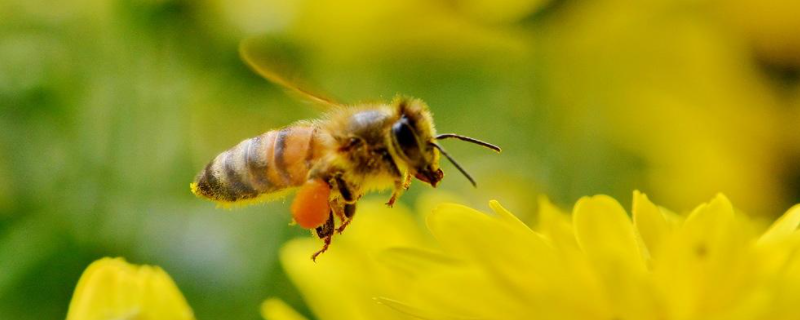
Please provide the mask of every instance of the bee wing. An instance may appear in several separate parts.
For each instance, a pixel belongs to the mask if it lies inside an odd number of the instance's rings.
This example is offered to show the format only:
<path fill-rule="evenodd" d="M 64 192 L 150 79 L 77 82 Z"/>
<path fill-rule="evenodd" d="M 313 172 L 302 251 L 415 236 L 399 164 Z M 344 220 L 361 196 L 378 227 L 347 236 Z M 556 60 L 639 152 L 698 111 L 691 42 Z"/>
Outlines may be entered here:
<path fill-rule="evenodd" d="M 239 52 L 242 59 L 256 72 L 268 80 L 299 96 L 303 99 L 311 102 L 316 106 L 326 109 L 344 106 L 327 95 L 323 95 L 308 89 L 308 86 L 295 80 L 298 73 L 294 67 L 299 63 L 291 63 L 297 60 L 297 56 L 292 57 L 284 43 L 276 39 L 262 36 L 263 37 L 251 37 L 242 41 L 239 47 Z"/>

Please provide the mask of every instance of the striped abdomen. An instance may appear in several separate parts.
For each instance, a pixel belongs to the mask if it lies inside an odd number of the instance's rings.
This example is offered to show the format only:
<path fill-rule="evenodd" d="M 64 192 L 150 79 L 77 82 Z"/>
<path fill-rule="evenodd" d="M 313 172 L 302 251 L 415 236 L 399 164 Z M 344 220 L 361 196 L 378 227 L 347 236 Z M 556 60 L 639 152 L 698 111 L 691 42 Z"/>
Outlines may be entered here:
<path fill-rule="evenodd" d="M 198 174 L 192 187 L 194 194 L 218 201 L 231 202 L 256 198 L 263 194 L 276 192 L 286 188 L 302 185 L 306 180 L 308 172 L 315 159 L 321 155 L 319 141 L 319 130 L 312 126 L 291 126 L 278 130 L 270 131 L 256 137 L 243 141 L 234 147 L 220 154 L 206 166 L 204 170 Z"/>

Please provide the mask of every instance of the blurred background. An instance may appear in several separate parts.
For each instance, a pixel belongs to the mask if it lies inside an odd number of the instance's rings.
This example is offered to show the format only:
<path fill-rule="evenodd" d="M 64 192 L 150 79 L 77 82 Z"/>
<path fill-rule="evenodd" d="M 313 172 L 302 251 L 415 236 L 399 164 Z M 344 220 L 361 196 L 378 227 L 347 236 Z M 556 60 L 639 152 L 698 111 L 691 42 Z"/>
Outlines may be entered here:
<path fill-rule="evenodd" d="M 319 113 L 254 74 L 238 59 L 237 43 L 252 35 L 268 35 L 284 43 L 308 80 L 347 102 L 387 100 L 400 93 L 422 98 L 431 106 L 440 132 L 457 132 L 497 143 L 505 149 L 500 156 L 467 144 L 446 142 L 446 146 L 480 182 L 475 190 L 448 164 L 442 164 L 448 175 L 439 188 L 461 195 L 483 210 L 492 198 L 524 217 L 534 210 L 537 195 L 545 194 L 566 208 L 580 196 L 605 192 L 628 206 L 632 189 L 645 191 L 655 202 L 683 212 L 723 191 L 743 212 L 772 218 L 800 199 L 800 2 L 792 0 L 647 0 L 643 1 L 515 0 L 319 0 L 315 1 L 249 0 L 74 0 L 70 1 L 2 0 L 0 10 L 0 319 L 63 319 L 78 276 L 91 261 L 103 256 L 123 256 L 134 263 L 158 264 L 172 275 L 201 319 L 258 319 L 258 304 L 266 297 L 277 295 L 303 311 L 301 299 L 276 260 L 276 251 L 286 239 L 310 236 L 298 227 L 289 227 L 288 200 L 226 212 L 192 195 L 187 185 L 213 156 L 247 138 L 300 119 L 316 118 Z M 410 203 L 429 188 L 417 182 L 401 201 Z"/>

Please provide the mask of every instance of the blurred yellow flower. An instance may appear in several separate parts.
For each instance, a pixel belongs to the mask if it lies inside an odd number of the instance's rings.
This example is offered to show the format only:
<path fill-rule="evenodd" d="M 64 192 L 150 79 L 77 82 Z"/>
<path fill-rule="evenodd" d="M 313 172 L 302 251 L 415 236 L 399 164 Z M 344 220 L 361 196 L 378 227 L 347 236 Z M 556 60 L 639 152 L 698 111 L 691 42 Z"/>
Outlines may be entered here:
<path fill-rule="evenodd" d="M 307 256 L 319 245 L 312 241 L 298 240 L 286 245 L 280 257 L 290 277 L 302 292 L 314 315 L 321 319 L 407 319 L 409 315 L 422 319 L 786 319 L 796 318 L 796 306 L 800 304 L 800 257 L 796 253 L 800 247 L 800 205 L 792 208 L 768 228 L 736 211 L 727 198 L 721 195 L 695 209 L 685 217 L 655 205 L 643 194 L 634 192 L 632 219 L 617 201 L 607 196 L 584 197 L 577 202 L 570 216 L 545 200 L 541 200 L 537 223 L 531 228 L 494 201 L 489 204 L 495 214 L 485 214 L 467 207 L 451 204 L 441 205 L 426 217 L 427 226 L 436 241 L 427 241 L 405 210 L 383 210 L 375 204 L 366 205 L 349 235 L 342 236 L 330 252 L 314 265 Z M 284 303 L 271 298 L 263 306 L 262 314 L 269 320 L 304 319 Z"/>
<path fill-rule="evenodd" d="M 110 320 L 125 319 L 148 320 L 175 320 L 194 319 L 193 313 L 182 294 L 168 274 L 158 267 L 131 265 L 121 258 L 103 258 L 92 263 L 82 275 L 75 290 L 67 316 L 67 320 Z"/>
<path fill-rule="evenodd" d="M 631 185 L 643 186 L 666 203 L 685 209 L 720 191 L 737 200 L 737 205 L 746 210 L 773 218 L 794 198 L 786 167 L 786 148 L 793 148 L 790 141 L 783 140 L 786 104 L 754 60 L 752 51 L 734 31 L 715 21 L 720 14 L 715 6 L 691 1 L 656 1 L 626 5 L 613 1 L 596 1 L 564 6 L 557 19 L 549 19 L 543 27 L 541 63 L 546 66 L 546 82 L 550 84 L 549 98 L 566 112 L 560 134 L 570 145 L 589 140 L 588 145 L 572 148 L 571 157 L 580 159 L 588 147 L 607 139 L 609 144 L 641 162 L 642 168 Z M 791 56 L 793 51 L 777 47 L 791 44 L 799 33 L 789 27 L 800 22 L 789 1 L 736 0 L 719 2 L 735 20 L 765 32 L 757 41 L 767 43 L 782 55 Z M 776 25 L 767 29 L 757 27 L 768 22 Z M 781 34 L 777 29 L 788 27 Z"/>
<path fill-rule="evenodd" d="M 715 4 L 720 5 L 733 24 L 737 25 L 746 36 L 758 55 L 769 63 L 786 66 L 800 66 L 800 33 L 796 32 L 800 26 L 800 19 L 797 18 L 800 13 L 800 2 L 792 0 L 775 0 L 769 1 L 747 0 L 736 0 L 732 1 L 723 1 Z"/>

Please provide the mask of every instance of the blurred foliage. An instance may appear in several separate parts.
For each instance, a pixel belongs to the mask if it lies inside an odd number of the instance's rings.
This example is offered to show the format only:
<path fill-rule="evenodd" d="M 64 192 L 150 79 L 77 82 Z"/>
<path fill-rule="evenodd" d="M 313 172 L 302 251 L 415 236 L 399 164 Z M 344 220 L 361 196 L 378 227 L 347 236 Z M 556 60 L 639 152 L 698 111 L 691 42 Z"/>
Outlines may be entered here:
<path fill-rule="evenodd" d="M 252 35 L 268 34 L 288 43 L 309 80 L 348 102 L 387 100 L 399 92 L 424 99 L 434 110 L 439 131 L 464 133 L 504 146 L 500 157 L 463 143 L 446 145 L 476 177 L 481 188 L 475 191 L 451 169 L 441 187 L 460 194 L 478 209 L 494 197 L 516 212 L 533 212 L 538 194 L 547 193 L 558 203 L 571 203 L 581 195 L 603 193 L 625 199 L 632 189 L 641 189 L 668 207 L 685 209 L 723 191 L 748 213 L 772 217 L 800 199 L 800 35 L 797 31 L 800 6 L 794 1 L 647 0 L 642 2 L 558 0 L 318 1 L 238 0 L 234 1 L 130 0 L 76 0 L 64 2 L 8 0 L 0 2 L 0 179 L 0 319 L 62 318 L 81 270 L 101 256 L 123 256 L 135 263 L 158 264 L 173 276 L 200 318 L 257 319 L 259 303 L 267 296 L 279 296 L 297 308 L 303 303 L 276 261 L 276 250 L 286 239 L 307 236 L 305 231 L 288 226 L 287 203 L 274 203 L 228 212 L 193 197 L 187 188 L 194 175 L 213 156 L 245 138 L 300 119 L 313 118 L 318 114 L 249 71 L 237 56 L 238 41 Z M 402 201 L 414 200 L 427 187 L 416 183 Z"/>

